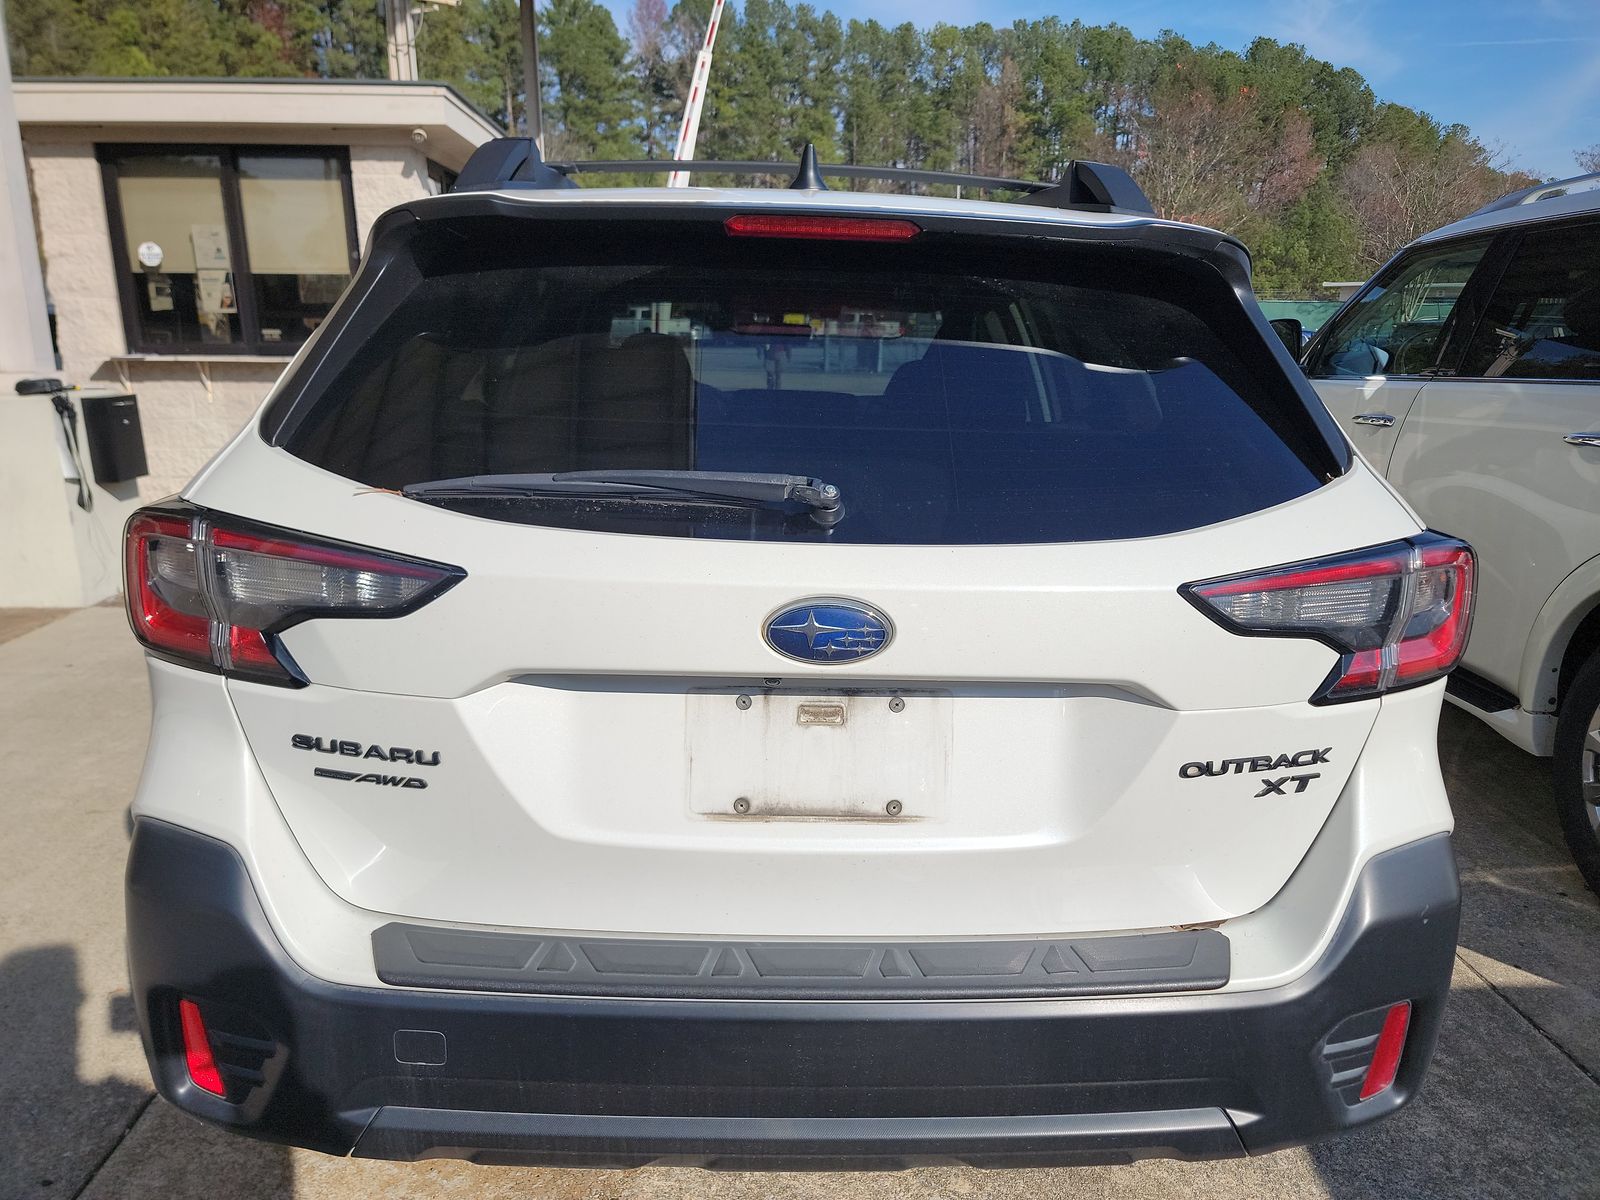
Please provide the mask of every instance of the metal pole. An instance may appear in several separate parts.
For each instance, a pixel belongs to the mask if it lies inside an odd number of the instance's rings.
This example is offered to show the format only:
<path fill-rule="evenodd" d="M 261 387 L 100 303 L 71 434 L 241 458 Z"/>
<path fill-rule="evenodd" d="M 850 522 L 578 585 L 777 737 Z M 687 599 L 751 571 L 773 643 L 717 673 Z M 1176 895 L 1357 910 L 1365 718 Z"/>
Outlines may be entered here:
<path fill-rule="evenodd" d="M 524 74 L 525 100 L 522 127 L 523 133 L 534 141 L 542 157 L 545 149 L 540 90 L 540 73 L 538 51 L 535 0 L 520 0 L 520 29 Z"/>
<path fill-rule="evenodd" d="M 711 66 L 714 44 L 721 21 L 725 0 L 714 0 L 707 32 L 702 48 L 697 56 L 689 94 L 686 102 L 674 159 L 681 161 L 693 159 L 701 114 Z M 675 171 L 668 176 L 668 187 L 687 187 L 689 180 L 689 172 Z"/>
<path fill-rule="evenodd" d="M 414 37 L 415 30 L 412 0 L 388 0 L 384 5 L 388 79 L 396 81 L 415 81 L 418 75 Z"/>

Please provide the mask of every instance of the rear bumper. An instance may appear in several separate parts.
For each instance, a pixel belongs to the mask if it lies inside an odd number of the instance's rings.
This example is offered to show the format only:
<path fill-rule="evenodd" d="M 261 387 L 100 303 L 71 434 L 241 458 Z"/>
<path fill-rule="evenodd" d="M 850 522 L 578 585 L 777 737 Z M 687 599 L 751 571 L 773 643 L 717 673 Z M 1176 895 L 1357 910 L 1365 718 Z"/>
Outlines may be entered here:
<path fill-rule="evenodd" d="M 135 1000 L 154 1079 L 163 1096 L 193 1114 L 248 1134 L 340 1154 L 405 1159 L 445 1155 L 497 1162 L 623 1166 L 665 1161 L 722 1167 L 894 1168 L 933 1162 L 1026 1166 L 1257 1153 L 1327 1136 L 1395 1111 L 1417 1092 L 1436 1039 L 1451 974 L 1460 896 L 1448 836 L 1434 836 L 1376 857 L 1363 872 L 1332 944 L 1316 966 L 1290 986 L 1264 991 L 1081 999 L 937 1000 L 776 1000 L 593 998 L 338 986 L 309 976 L 290 960 L 270 929 L 241 860 L 227 845 L 156 820 L 138 821 L 128 871 L 128 937 Z M 1374 1016 L 1401 999 L 1413 1003 L 1409 1038 L 1394 1086 L 1362 1102 L 1348 1080 L 1369 1052 Z M 229 1090 L 223 1100 L 189 1081 L 176 1016 L 179 996 L 199 1001 Z"/>

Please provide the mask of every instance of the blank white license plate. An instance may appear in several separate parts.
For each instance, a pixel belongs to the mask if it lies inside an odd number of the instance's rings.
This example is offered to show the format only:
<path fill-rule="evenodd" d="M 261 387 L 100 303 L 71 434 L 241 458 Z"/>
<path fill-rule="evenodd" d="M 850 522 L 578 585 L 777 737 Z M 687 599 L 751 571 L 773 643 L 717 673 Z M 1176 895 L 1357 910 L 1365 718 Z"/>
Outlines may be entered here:
<path fill-rule="evenodd" d="M 943 696 L 834 695 L 748 694 L 746 708 L 736 694 L 698 692 L 687 695 L 690 806 L 694 813 L 740 819 L 926 820 L 944 815 L 951 748 L 951 698 Z"/>

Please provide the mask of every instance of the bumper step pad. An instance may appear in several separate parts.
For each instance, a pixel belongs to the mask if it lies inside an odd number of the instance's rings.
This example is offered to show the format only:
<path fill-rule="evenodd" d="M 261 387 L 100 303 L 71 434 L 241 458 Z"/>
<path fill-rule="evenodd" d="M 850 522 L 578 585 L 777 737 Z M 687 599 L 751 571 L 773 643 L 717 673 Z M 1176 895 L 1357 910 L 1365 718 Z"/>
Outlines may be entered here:
<path fill-rule="evenodd" d="M 1229 939 L 1215 929 L 1045 941 L 975 941 L 886 943 L 706 942 L 646 939 L 586 939 L 391 923 L 373 931 L 375 968 L 383 982 L 408 987 L 566 995 L 776 999 L 998 998 L 1093 996 L 1216 989 L 1229 980 Z"/>

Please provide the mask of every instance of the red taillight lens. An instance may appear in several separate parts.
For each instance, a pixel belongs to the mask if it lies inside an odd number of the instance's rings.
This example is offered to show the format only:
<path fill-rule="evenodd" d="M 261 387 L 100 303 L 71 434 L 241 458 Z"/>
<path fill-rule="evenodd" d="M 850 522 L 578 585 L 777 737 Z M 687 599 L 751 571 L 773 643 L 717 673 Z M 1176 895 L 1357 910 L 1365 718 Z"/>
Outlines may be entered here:
<path fill-rule="evenodd" d="M 197 1004 L 187 998 L 179 1001 L 181 1031 L 187 1067 L 190 1078 L 197 1087 L 218 1096 L 225 1096 L 225 1087 L 215 1061 L 204 1022 Z"/>
<path fill-rule="evenodd" d="M 265 682 L 295 685 L 303 682 L 275 634 L 311 617 L 399 616 L 441 593 L 463 575 L 459 568 L 303 538 L 283 532 L 237 527 L 209 513 L 155 510 L 137 512 L 127 526 L 125 552 L 127 597 L 133 630 L 143 645 L 169 658 Z"/>
<path fill-rule="evenodd" d="M 190 537 L 191 524 L 188 519 L 138 512 L 129 521 L 125 536 L 125 586 L 130 620 L 137 638 L 149 647 L 187 658 L 210 659 L 210 620 L 200 592 L 197 543 Z"/>
<path fill-rule="evenodd" d="M 1388 1010 L 1371 1062 L 1363 1079 L 1359 1095 L 1361 1100 L 1369 1099 L 1390 1087 L 1396 1078 L 1408 1030 L 1411 1006 L 1408 1000 L 1395 1004 Z"/>
<path fill-rule="evenodd" d="M 1474 586 L 1473 552 L 1462 542 L 1430 533 L 1404 542 L 1331 558 L 1189 585 L 1180 590 L 1203 611 L 1233 631 L 1253 635 L 1312 637 L 1342 652 L 1341 664 L 1312 700 L 1325 702 L 1366 697 L 1436 679 L 1455 667 L 1467 640 Z"/>
<path fill-rule="evenodd" d="M 916 237 L 922 232 L 921 227 L 912 221 L 891 218 L 793 215 L 784 214 L 742 214 L 729 217 L 723 224 L 729 236 L 826 240 L 892 242 L 906 241 Z"/>
<path fill-rule="evenodd" d="M 1395 681 L 1397 685 L 1432 679 L 1454 667 L 1465 647 L 1475 586 L 1475 561 L 1472 551 L 1460 542 L 1446 542 L 1420 546 L 1420 562 L 1412 574 L 1414 588 L 1407 626 L 1398 642 Z"/>

